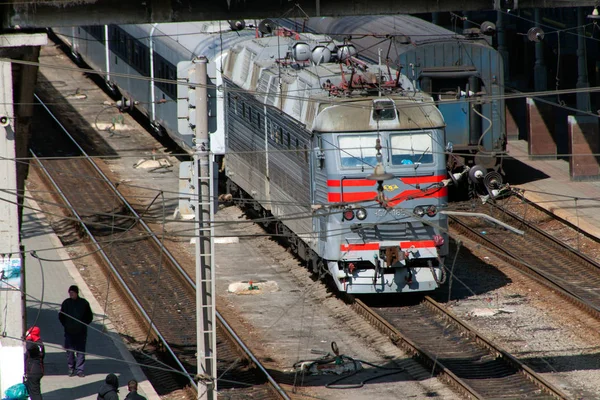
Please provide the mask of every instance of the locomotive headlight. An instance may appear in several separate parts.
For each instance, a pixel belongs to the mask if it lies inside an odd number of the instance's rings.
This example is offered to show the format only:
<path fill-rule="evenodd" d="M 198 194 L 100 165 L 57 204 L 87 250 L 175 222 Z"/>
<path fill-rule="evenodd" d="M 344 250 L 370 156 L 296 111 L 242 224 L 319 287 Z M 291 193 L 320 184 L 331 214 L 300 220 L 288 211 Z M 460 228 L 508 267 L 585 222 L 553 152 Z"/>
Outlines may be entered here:
<path fill-rule="evenodd" d="M 344 220 L 349 220 L 347 221 L 353 220 L 355 215 L 354 210 L 350 209 L 348 209 L 343 212 L 343 216 Z"/>
<path fill-rule="evenodd" d="M 429 207 L 428 205 L 426 212 L 429 217 L 434 217 L 437 213 L 437 209 L 435 205 L 430 205 Z"/>
<path fill-rule="evenodd" d="M 360 209 L 356 210 L 356 216 L 359 220 L 363 220 L 366 219 L 367 215 L 367 211 L 363 208 L 358 208 Z"/>
<path fill-rule="evenodd" d="M 423 217 L 425 214 L 425 210 L 422 206 L 418 206 L 414 208 L 413 211 L 414 214 L 420 217 Z"/>

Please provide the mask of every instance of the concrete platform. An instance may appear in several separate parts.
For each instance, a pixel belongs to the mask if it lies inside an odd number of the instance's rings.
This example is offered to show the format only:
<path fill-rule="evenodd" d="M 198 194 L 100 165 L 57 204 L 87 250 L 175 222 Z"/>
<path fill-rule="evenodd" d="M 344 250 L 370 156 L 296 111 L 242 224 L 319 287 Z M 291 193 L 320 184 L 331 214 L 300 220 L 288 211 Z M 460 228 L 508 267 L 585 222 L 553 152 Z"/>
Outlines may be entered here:
<path fill-rule="evenodd" d="M 508 141 L 508 151 L 511 157 L 505 161 L 504 165 L 508 182 L 514 187 L 522 189 L 526 198 L 568 221 L 591 235 L 600 238 L 600 181 L 571 181 L 568 159 L 541 159 L 531 158 L 528 153 L 528 145 L 525 140 Z"/>
<path fill-rule="evenodd" d="M 40 209 L 35 202 L 28 202 L 28 208 L 24 212 L 22 230 L 22 242 L 25 247 L 25 276 L 28 299 L 26 305 L 26 317 L 28 326 L 35 324 L 40 327 L 42 339 L 46 346 L 45 375 L 42 380 L 42 392 L 45 400 L 85 399 L 96 400 L 98 390 L 108 373 L 114 373 L 119 377 L 120 389 L 119 398 L 123 398 L 128 394 L 127 383 L 130 379 L 136 379 L 140 384 L 139 393 L 152 400 L 160 399 L 119 337 L 112 328 L 110 320 L 105 318 L 102 308 L 93 296 L 79 272 L 53 231 L 45 222 L 43 215 L 33 211 Z M 88 300 L 94 313 L 94 319 L 88 331 L 87 352 L 91 354 L 86 357 L 85 378 L 69 377 L 66 362 L 66 352 L 62 349 L 63 339 L 63 329 L 58 319 L 58 312 L 62 302 L 68 295 L 67 290 L 72 283 L 80 287 L 80 295 Z M 40 259 L 33 256 L 33 251 Z"/>

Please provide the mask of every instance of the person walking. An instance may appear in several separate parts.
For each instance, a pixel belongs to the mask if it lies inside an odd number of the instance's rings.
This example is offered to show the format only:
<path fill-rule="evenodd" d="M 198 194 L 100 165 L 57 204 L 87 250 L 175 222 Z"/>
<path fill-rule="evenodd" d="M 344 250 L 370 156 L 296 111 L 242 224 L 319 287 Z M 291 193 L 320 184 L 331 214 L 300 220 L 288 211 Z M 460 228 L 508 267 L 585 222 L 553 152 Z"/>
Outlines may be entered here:
<path fill-rule="evenodd" d="M 111 373 L 106 376 L 105 381 L 100 388 L 98 393 L 97 400 L 119 400 L 118 393 L 119 384 L 117 375 Z"/>
<path fill-rule="evenodd" d="M 138 382 L 134 379 L 133 379 L 128 382 L 128 388 L 129 392 L 125 398 L 125 400 L 147 400 L 146 398 L 142 396 L 137 393 L 138 387 Z"/>
<path fill-rule="evenodd" d="M 44 366 L 45 348 L 40 336 L 40 328 L 36 326 L 32 326 L 26 333 L 26 358 L 25 369 L 26 380 L 25 384 L 28 390 L 29 394 L 31 400 L 42 400 L 41 387 L 41 380 L 44 374 Z"/>
<path fill-rule="evenodd" d="M 87 325 L 91 323 L 93 319 L 93 314 L 88 301 L 79 296 L 79 289 L 75 284 L 68 288 L 69 297 L 63 301 L 59 315 L 59 319 L 64 329 L 64 345 L 67 355 L 67 362 L 69 370 L 69 376 L 75 376 L 84 377 L 85 355 L 87 336 Z"/>

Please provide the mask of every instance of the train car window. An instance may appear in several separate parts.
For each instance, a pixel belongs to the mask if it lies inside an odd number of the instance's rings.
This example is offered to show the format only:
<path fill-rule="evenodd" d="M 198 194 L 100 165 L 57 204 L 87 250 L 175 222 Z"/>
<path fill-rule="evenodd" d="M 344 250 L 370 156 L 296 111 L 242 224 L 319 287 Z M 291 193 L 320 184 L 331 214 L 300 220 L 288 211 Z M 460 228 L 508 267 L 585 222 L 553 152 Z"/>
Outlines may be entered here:
<path fill-rule="evenodd" d="M 172 82 L 176 80 L 176 72 L 172 65 L 173 64 L 168 64 L 168 79 Z M 170 96 L 171 98 L 175 98 L 176 96 L 176 85 L 172 83 L 168 83 L 170 84 L 167 84 L 167 92 Z"/>
<path fill-rule="evenodd" d="M 392 165 L 398 165 L 429 164 L 433 163 L 433 140 L 430 132 L 420 132 L 416 133 L 400 134 L 391 135 L 391 143 Z"/>
<path fill-rule="evenodd" d="M 142 60 L 141 56 L 140 45 L 136 43 L 134 43 L 133 51 L 134 65 L 140 69 L 142 68 Z"/>
<path fill-rule="evenodd" d="M 260 131 L 261 128 L 261 116 L 262 115 L 258 114 L 257 121 L 257 126 Z"/>
<path fill-rule="evenodd" d="M 276 130 L 276 134 L 275 141 L 277 144 L 282 144 L 283 140 L 282 139 L 282 130 L 283 129 L 279 128 Z"/>
<path fill-rule="evenodd" d="M 354 135 L 350 136 L 339 136 L 338 141 L 340 158 L 342 167 L 348 168 L 370 166 L 374 167 L 377 162 L 375 149 L 377 136 L 375 135 Z"/>
<path fill-rule="evenodd" d="M 248 109 L 248 119 L 251 124 L 252 122 L 252 109 L 250 106 Z"/>
<path fill-rule="evenodd" d="M 149 64 L 149 49 L 146 47 L 144 47 L 143 60 L 144 58 L 144 67 L 143 72 L 145 76 L 149 76 L 149 69 L 150 71 Z"/>
<path fill-rule="evenodd" d="M 246 109 L 245 104 L 246 103 L 242 102 L 242 117 L 245 118 L 246 116 Z"/>
<path fill-rule="evenodd" d="M 105 36 L 104 31 L 102 26 L 84 26 L 83 29 L 89 33 L 92 36 L 103 43 L 104 46 Z M 110 33 L 110 29 L 114 27 L 112 25 L 109 29 L 109 37 L 113 37 L 114 36 Z"/>
<path fill-rule="evenodd" d="M 291 147 L 291 141 L 290 132 L 288 131 L 286 132 L 287 138 L 287 148 L 290 149 Z"/>
<path fill-rule="evenodd" d="M 306 144 L 305 143 L 303 147 L 304 151 L 304 157 L 305 163 L 308 163 L 309 159 L 308 153 L 308 149 Z"/>
<path fill-rule="evenodd" d="M 295 141 L 296 157 L 299 157 L 299 140 L 297 137 Z"/>

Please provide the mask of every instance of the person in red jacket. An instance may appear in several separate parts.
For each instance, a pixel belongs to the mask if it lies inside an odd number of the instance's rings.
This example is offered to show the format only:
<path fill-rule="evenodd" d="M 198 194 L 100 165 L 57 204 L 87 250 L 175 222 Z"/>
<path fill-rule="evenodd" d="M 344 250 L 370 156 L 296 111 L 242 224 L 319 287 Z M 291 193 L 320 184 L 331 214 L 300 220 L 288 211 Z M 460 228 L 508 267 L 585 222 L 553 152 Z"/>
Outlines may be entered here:
<path fill-rule="evenodd" d="M 32 326 L 26 333 L 26 369 L 25 373 L 26 377 L 26 384 L 29 394 L 31 400 L 42 400 L 41 387 L 41 380 L 44 374 L 44 366 L 45 348 L 40 336 L 40 328 L 36 326 Z"/>
<path fill-rule="evenodd" d="M 59 315 L 59 319 L 64 328 L 65 341 L 64 345 L 67 355 L 67 362 L 69 370 L 69 376 L 75 376 L 84 377 L 85 355 L 87 336 L 87 326 L 93 321 L 93 314 L 90 306 L 87 300 L 79 297 L 79 288 L 75 285 L 69 286 L 69 298 L 63 301 Z"/>

